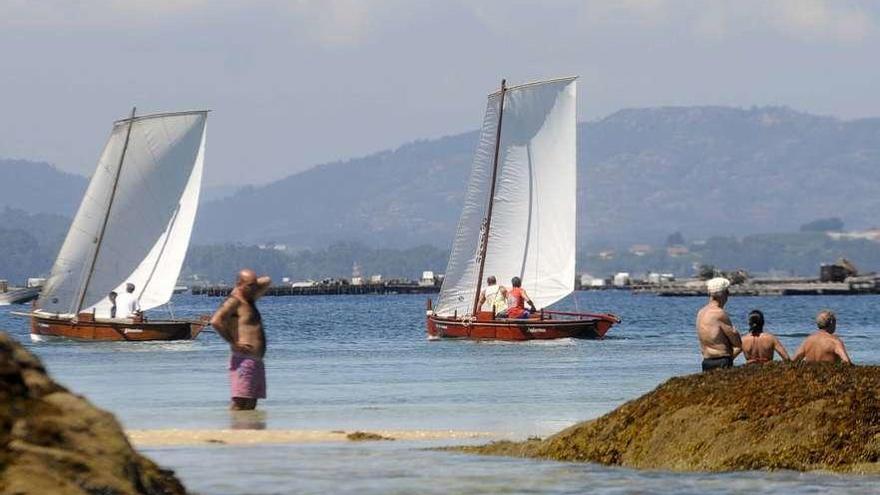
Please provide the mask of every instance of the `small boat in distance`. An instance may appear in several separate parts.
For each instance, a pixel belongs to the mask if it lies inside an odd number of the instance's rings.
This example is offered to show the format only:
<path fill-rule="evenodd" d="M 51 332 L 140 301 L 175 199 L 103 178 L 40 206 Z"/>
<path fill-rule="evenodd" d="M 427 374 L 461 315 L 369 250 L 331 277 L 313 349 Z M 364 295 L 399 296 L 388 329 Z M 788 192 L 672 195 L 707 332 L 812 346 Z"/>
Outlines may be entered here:
<path fill-rule="evenodd" d="M 23 304 L 29 302 L 38 297 L 41 289 L 40 285 L 34 286 L 29 285 L 26 287 L 13 287 L 9 286 L 6 280 L 0 280 L 0 306 L 15 304 Z"/>
<path fill-rule="evenodd" d="M 144 317 L 142 313 L 112 318 L 109 292 L 124 294 L 127 283 L 135 284 L 133 295 L 143 312 L 165 304 L 170 300 L 187 251 L 198 204 L 204 160 L 207 110 L 135 116 L 134 108 L 130 117 L 114 123 L 111 134 L 41 294 L 30 313 L 18 313 L 31 318 L 31 338 L 38 341 L 50 336 L 87 340 L 175 340 L 195 338 L 208 322 L 206 317 L 196 320 L 155 320 Z"/>
<path fill-rule="evenodd" d="M 505 287 L 513 276 L 522 278 L 522 285 L 538 308 L 546 308 L 574 292 L 576 240 L 576 78 L 564 78 L 507 88 L 503 80 L 500 90 L 489 97 L 463 208 L 437 305 L 428 300 L 427 332 L 430 339 L 449 338 L 520 340 L 569 338 L 602 338 L 620 319 L 614 315 L 540 310 L 527 319 L 499 318 L 492 312 L 481 311 L 479 300 L 484 276 L 495 276 Z"/>

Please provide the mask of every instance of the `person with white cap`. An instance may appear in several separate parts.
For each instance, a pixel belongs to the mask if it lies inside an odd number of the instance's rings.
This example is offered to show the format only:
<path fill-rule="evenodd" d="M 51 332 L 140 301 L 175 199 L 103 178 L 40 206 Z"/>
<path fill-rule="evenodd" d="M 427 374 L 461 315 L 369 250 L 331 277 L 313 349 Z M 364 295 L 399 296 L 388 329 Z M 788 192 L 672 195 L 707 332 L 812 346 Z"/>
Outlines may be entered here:
<path fill-rule="evenodd" d="M 733 361 L 742 350 L 742 344 L 741 339 L 724 308 L 729 296 L 730 281 L 725 278 L 717 277 L 707 281 L 708 303 L 697 313 L 696 326 L 697 334 L 703 359 L 702 364 L 702 370 L 707 371 L 719 368 L 729 368 L 733 366 Z"/>

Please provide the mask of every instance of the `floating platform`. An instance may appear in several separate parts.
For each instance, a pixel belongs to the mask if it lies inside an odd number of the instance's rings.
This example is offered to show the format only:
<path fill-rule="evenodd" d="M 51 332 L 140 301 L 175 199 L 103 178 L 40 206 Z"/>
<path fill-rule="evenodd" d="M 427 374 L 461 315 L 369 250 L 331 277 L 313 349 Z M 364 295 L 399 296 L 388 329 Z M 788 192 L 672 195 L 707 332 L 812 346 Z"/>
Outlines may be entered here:
<path fill-rule="evenodd" d="M 265 295 L 270 296 L 299 296 L 322 295 L 366 295 L 371 294 L 375 295 L 396 294 L 429 294 L 439 292 L 440 287 L 435 285 L 428 286 L 413 284 L 391 284 L 335 285 L 319 285 L 305 287 L 275 286 L 269 288 Z M 224 297 L 228 296 L 233 287 L 229 286 L 194 286 L 191 290 L 193 295 L 203 295 L 211 297 Z"/>

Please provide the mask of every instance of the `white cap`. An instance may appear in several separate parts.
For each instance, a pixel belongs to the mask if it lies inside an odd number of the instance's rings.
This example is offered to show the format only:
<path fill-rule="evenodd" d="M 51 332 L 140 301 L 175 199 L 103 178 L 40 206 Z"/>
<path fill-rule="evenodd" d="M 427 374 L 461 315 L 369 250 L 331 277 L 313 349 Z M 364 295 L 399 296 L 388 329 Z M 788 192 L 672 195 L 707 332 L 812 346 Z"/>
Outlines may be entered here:
<path fill-rule="evenodd" d="M 707 290 L 709 295 L 720 293 L 728 289 L 730 285 L 730 281 L 725 278 L 721 277 L 717 277 L 707 281 Z"/>

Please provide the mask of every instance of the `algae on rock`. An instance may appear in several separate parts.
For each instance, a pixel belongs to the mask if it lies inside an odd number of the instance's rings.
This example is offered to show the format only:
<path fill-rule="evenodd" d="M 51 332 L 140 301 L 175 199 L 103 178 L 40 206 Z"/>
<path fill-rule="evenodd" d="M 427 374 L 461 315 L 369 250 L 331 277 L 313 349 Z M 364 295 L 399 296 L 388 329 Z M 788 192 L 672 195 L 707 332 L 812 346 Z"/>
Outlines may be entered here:
<path fill-rule="evenodd" d="M 479 447 L 460 447 L 461 451 L 484 454 L 522 456 L 568 461 L 594 462 L 635 468 L 683 471 L 787 470 L 828 470 L 846 472 L 880 472 L 880 367 L 821 364 L 777 364 L 750 366 L 672 378 L 649 393 L 620 407 L 600 418 L 575 425 L 543 441 L 501 442 Z"/>
<path fill-rule="evenodd" d="M 0 494 L 35 494 L 179 495 L 187 492 L 171 471 L 165 470 L 134 450 L 114 416 L 93 406 L 86 400 L 52 381 L 39 360 L 5 333 L 0 332 Z"/>

